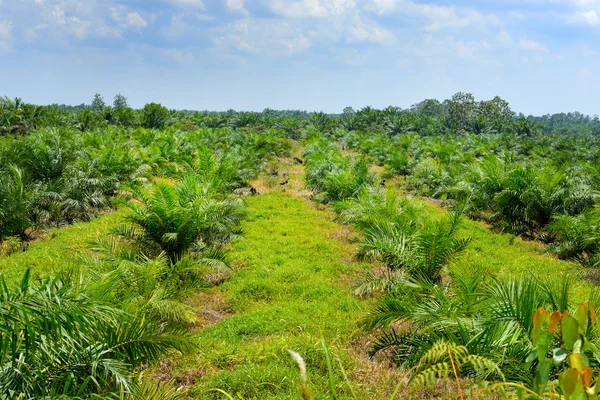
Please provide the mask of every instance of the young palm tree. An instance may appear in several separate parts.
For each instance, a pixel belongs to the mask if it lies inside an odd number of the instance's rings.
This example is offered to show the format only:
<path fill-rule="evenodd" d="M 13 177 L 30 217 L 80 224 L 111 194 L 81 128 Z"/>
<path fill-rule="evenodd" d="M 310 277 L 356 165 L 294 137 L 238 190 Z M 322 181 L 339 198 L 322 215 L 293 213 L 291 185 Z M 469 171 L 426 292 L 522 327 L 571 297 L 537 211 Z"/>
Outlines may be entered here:
<path fill-rule="evenodd" d="M 128 203 L 131 213 L 125 218 L 130 224 L 120 228 L 117 232 L 136 243 L 150 255 L 156 255 L 162 251 L 174 263 L 195 247 L 200 246 L 217 247 L 225 245 L 240 233 L 240 222 L 244 215 L 241 201 L 225 197 L 211 186 L 194 175 L 188 175 L 174 186 L 158 183 L 153 185 L 147 193 L 140 189 L 136 193 L 141 203 Z"/>
<path fill-rule="evenodd" d="M 122 390 L 128 392 L 132 389 L 132 369 L 144 362 L 152 361 L 174 349 L 183 350 L 189 348 L 189 342 L 177 331 L 169 331 L 157 324 L 125 313 L 109 306 L 105 302 L 90 296 L 84 292 L 77 292 L 69 285 L 58 279 L 50 278 L 37 285 L 31 284 L 28 270 L 18 287 L 10 290 L 5 281 L 1 282 L 0 293 L 0 396 L 7 398 L 35 398 L 49 396 L 84 396 L 95 393 L 118 392 Z"/>
<path fill-rule="evenodd" d="M 502 280 L 487 280 L 481 271 L 451 272 L 449 285 L 442 286 L 423 279 L 410 278 L 398 283 L 379 303 L 366 322 L 366 328 L 380 330 L 379 337 L 372 349 L 372 354 L 387 350 L 391 351 L 397 364 L 407 367 L 418 365 L 424 356 L 441 341 L 465 347 L 469 354 L 483 357 L 497 363 L 507 379 L 531 384 L 534 376 L 524 362 L 535 347 L 530 339 L 536 310 L 542 307 L 558 310 L 573 310 L 569 297 L 569 281 L 564 281 L 551 285 L 532 278 L 514 278 Z M 590 331 L 590 340 L 596 343 L 599 335 Z"/>
<path fill-rule="evenodd" d="M 388 221 L 394 225 L 402 227 L 403 232 L 410 234 L 416 230 L 421 222 L 420 214 L 421 208 L 418 204 L 406 198 L 401 198 L 395 190 L 391 189 L 387 189 L 384 196 L 379 190 L 372 189 L 361 191 L 356 199 L 352 199 L 336 202 L 333 207 L 339 215 L 340 221 L 346 224 L 351 224 L 364 231 L 374 228 L 382 221 Z"/>
<path fill-rule="evenodd" d="M 382 261 L 388 270 L 395 271 L 402 269 L 414 276 L 421 276 L 434 282 L 441 282 L 441 271 L 452 261 L 456 259 L 460 253 L 464 251 L 471 239 L 456 238 L 458 228 L 462 214 L 462 210 L 457 210 L 445 221 L 427 224 L 412 234 L 405 226 L 383 221 L 368 229 L 360 246 L 359 257 L 363 259 Z M 365 282 L 368 288 L 369 282 Z"/>
<path fill-rule="evenodd" d="M 0 171 L 0 239 L 4 237 L 17 235 L 24 239 L 26 230 L 34 225 L 36 218 L 36 214 L 41 211 L 38 205 L 39 198 L 38 193 L 34 187 L 28 183 L 23 170 L 13 165 L 9 165 L 6 172 Z"/>

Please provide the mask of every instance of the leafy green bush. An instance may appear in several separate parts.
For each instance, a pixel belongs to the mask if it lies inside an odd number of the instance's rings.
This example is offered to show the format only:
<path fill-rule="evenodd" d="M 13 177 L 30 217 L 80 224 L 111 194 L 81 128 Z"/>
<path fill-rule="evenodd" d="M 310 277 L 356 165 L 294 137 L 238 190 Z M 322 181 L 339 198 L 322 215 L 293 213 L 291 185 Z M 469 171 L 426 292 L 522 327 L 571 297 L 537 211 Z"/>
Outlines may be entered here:
<path fill-rule="evenodd" d="M 169 115 L 169 110 L 165 107 L 160 104 L 156 103 L 149 103 L 144 106 L 143 111 L 142 125 L 146 128 L 153 129 L 161 129 L 165 127 L 168 121 Z"/>
<path fill-rule="evenodd" d="M 10 255 L 18 252 L 23 250 L 24 246 L 22 241 L 20 237 L 16 236 L 12 236 L 5 239 L 4 241 L 0 242 L 0 255 L 10 256 Z"/>

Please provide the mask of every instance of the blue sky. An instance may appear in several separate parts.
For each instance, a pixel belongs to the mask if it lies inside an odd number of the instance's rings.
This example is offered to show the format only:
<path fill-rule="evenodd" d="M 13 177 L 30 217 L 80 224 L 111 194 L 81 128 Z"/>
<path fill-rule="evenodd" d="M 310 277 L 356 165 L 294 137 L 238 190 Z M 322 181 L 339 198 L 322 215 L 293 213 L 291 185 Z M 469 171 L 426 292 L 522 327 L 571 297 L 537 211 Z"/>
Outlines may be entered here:
<path fill-rule="evenodd" d="M 0 0 L 0 94 L 39 104 L 89 102 L 96 91 L 109 100 L 118 92 L 125 95 L 136 108 L 155 100 L 171 108 L 261 110 L 265 108 L 340 111 L 346 106 L 407 107 L 425 98 L 444 99 L 459 91 L 471 92 L 480 100 L 498 95 L 508 100 L 515 111 L 538 114 L 577 110 L 591 115 L 600 113 L 600 78 L 600 0 L 238 0 Z"/>

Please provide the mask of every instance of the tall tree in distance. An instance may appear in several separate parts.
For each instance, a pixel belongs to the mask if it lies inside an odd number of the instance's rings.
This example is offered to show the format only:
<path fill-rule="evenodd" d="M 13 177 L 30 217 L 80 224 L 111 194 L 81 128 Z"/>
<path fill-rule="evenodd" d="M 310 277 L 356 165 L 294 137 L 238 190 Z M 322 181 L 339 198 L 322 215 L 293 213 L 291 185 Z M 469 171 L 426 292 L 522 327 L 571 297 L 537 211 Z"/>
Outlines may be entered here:
<path fill-rule="evenodd" d="M 460 92 L 455 94 L 452 98 L 446 102 L 446 107 L 448 115 L 448 121 L 451 127 L 457 130 L 463 130 L 470 126 L 475 116 L 477 110 L 477 106 L 473 94 Z"/>
<path fill-rule="evenodd" d="M 119 93 L 115 95 L 113 103 L 113 108 L 117 110 L 119 109 L 128 108 L 129 106 L 127 100 L 127 98 L 123 95 Z"/>
<path fill-rule="evenodd" d="M 156 103 L 149 103 L 144 106 L 143 113 L 143 125 L 145 128 L 156 129 L 162 129 L 166 124 L 169 117 L 169 113 L 168 109 L 160 104 Z"/>
<path fill-rule="evenodd" d="M 93 98 L 90 108 L 93 111 L 99 112 L 103 112 L 106 106 L 106 105 L 103 98 L 100 94 L 96 93 Z"/>

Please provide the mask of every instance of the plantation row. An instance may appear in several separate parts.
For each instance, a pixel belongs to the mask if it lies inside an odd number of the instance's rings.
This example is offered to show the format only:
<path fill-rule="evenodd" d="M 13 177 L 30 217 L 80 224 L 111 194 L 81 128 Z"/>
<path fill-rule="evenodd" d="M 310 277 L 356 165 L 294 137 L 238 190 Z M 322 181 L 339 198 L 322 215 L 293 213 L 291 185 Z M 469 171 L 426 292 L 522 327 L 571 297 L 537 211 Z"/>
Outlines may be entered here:
<path fill-rule="evenodd" d="M 569 281 L 526 277 L 498 279 L 476 268 L 457 269 L 452 265 L 469 244 L 469 237 L 457 237 L 457 229 L 466 203 L 457 206 L 447 218 L 439 220 L 425 219 L 418 205 L 412 200 L 400 198 L 394 190 L 382 188 L 377 176 L 370 172 L 364 160 L 353 161 L 341 154 L 335 141 L 315 135 L 306 149 L 307 184 L 317 192 L 315 199 L 332 204 L 341 222 L 352 225 L 362 233 L 357 258 L 380 262 L 385 268 L 367 273 L 355 291 L 358 296 L 379 294 L 377 302 L 365 321 L 365 330 L 374 332 L 378 337 L 371 349 L 371 356 L 384 351 L 398 367 L 412 370 L 412 385 L 434 384 L 438 379 L 457 379 L 459 392 L 466 391 L 477 398 L 493 393 L 504 398 L 552 398 L 562 394 L 566 398 L 597 398 L 596 380 L 600 366 L 600 353 L 597 346 L 600 331 L 597 325 L 594 304 L 598 304 L 597 293 L 592 294 L 589 302 L 578 305 L 571 302 Z M 461 381 L 470 383 L 465 389 L 461 388 Z"/>
<path fill-rule="evenodd" d="M 363 154 L 378 165 L 384 166 L 388 177 L 399 177 L 406 190 L 423 196 L 469 202 L 468 215 L 489 222 L 502 230 L 540 240 L 550 245 L 548 249 L 564 258 L 573 259 L 590 266 L 598 265 L 600 209 L 596 206 L 600 187 L 599 140 L 594 136 L 566 136 L 562 135 L 523 137 L 508 134 L 498 135 L 467 135 L 456 137 L 420 137 L 412 134 L 391 138 L 386 136 L 351 132 L 337 138 L 348 148 Z"/>
<path fill-rule="evenodd" d="M 545 242 L 559 256 L 593 266 L 600 261 L 600 212 L 595 207 L 600 181 L 598 137 L 600 121 L 575 113 L 541 117 L 517 117 L 507 102 L 499 98 L 478 102 L 469 94 L 459 93 L 446 101 L 427 100 L 406 110 L 390 107 L 382 111 L 367 107 L 357 112 L 347 107 L 342 114 L 265 111 L 261 113 L 201 113 L 170 111 L 154 102 L 139 110 L 132 110 L 123 96 L 117 95 L 111 108 L 97 94 L 90 106 L 69 107 L 63 106 L 40 107 L 6 99 L 0 101 L 0 133 L 24 134 L 32 130 L 62 127 L 59 134 L 34 134 L 21 141 L 0 143 L 0 181 L 4 189 L 0 196 L 0 239 L 15 235 L 25 239 L 32 233 L 31 227 L 90 219 L 100 209 L 107 206 L 122 182 L 132 183 L 152 176 L 165 174 L 178 142 L 185 146 L 185 139 L 178 138 L 174 143 L 167 137 L 145 137 L 116 127 L 143 127 L 160 129 L 170 126 L 181 132 L 197 131 L 199 127 L 224 129 L 212 135 L 229 135 L 227 128 L 236 135 L 269 131 L 275 136 L 299 139 L 317 131 L 337 139 L 346 148 L 367 156 L 367 161 L 386 167 L 387 176 L 403 177 L 406 190 L 425 196 L 444 199 L 469 200 L 468 214 L 490 222 L 500 229 Z M 31 195 L 31 190 L 19 190 L 35 182 L 37 195 Z M 20 245 L 14 238 L 7 251 Z M 25 217 L 26 209 L 36 210 Z M 117 117 L 124 113 L 132 118 Z"/>
<path fill-rule="evenodd" d="M 120 95 L 109 108 L 98 95 L 89 107 L 40 107 L 6 99 L 0 101 L 0 251 L 6 255 L 25 250 L 32 239 L 43 238 L 53 229 L 79 221 L 87 221 L 118 208 L 128 209 L 122 224 L 90 245 L 90 252 L 73 268 L 36 281 L 28 270 L 19 285 L 3 282 L 0 301 L 0 398 L 48 397 L 166 399 L 186 396 L 172 384 L 159 382 L 138 372 L 175 351 L 194 353 L 187 333 L 198 313 L 183 301 L 191 294 L 222 280 L 228 271 L 230 243 L 241 234 L 245 195 L 258 193 L 248 183 L 263 171 L 277 176 L 277 158 L 288 153 L 295 139 L 305 146 L 305 156 L 295 162 L 305 165 L 307 186 L 314 192 L 313 200 L 332 205 L 341 223 L 352 225 L 360 235 L 356 258 L 381 266 L 366 273 L 354 288 L 356 298 L 368 298 L 375 304 L 363 324 L 366 334 L 376 338 L 370 355 L 389 358 L 394 365 L 409 371 L 414 386 L 453 379 L 462 398 L 467 391 L 474 396 L 595 398 L 600 359 L 594 292 L 585 304 L 574 304 L 568 279 L 549 277 L 543 280 L 530 276 L 499 279 L 477 267 L 463 269 L 455 267 L 472 241 L 458 231 L 464 214 L 491 223 L 494 228 L 547 243 L 547 250 L 592 268 L 600 265 L 599 144 L 600 122 L 578 114 L 538 117 L 516 116 L 502 99 L 478 102 L 462 92 L 442 104 L 431 99 L 406 110 L 345 109 L 341 115 L 266 110 L 262 113 L 202 113 L 171 111 L 154 102 L 134 111 Z M 400 195 L 396 190 L 444 200 L 453 210 L 447 218 L 429 218 L 418 203 Z M 331 379 L 337 374 L 328 359 L 326 367 Z M 310 398 L 310 382 L 305 381 L 303 396 Z M 332 381 L 332 398 L 338 398 Z M 293 354 L 302 367 L 301 355 Z"/>
<path fill-rule="evenodd" d="M 127 131 L 116 128 L 95 132 L 81 133 L 65 129 L 47 128 L 18 139 L 0 138 L 0 240 L 13 236 L 26 240 L 37 234 L 36 230 L 71 223 L 77 220 L 87 221 L 96 216 L 104 210 L 115 205 L 115 198 L 124 185 L 132 189 L 139 188 L 156 176 L 168 177 L 180 175 L 187 172 L 201 175 L 218 173 L 222 176 L 221 183 L 215 181 L 215 190 L 229 190 L 241 187 L 248 178 L 256 174 L 262 162 L 285 147 L 280 131 L 269 131 L 261 134 L 249 132 L 229 134 L 227 130 L 213 130 L 207 129 L 190 132 L 172 130 L 156 131 L 141 129 Z M 217 160 L 213 156 L 213 152 L 217 152 Z"/>
<path fill-rule="evenodd" d="M 151 129 L 161 129 L 172 126 L 177 129 L 192 130 L 199 127 L 236 129 L 251 127 L 263 129 L 274 128 L 282 129 L 290 136 L 298 138 L 304 128 L 330 132 L 339 129 L 377 133 L 384 133 L 390 136 L 413 132 L 421 136 L 431 136 L 462 133 L 487 134 L 511 133 L 521 136 L 534 136 L 541 133 L 600 135 L 600 121 L 597 116 L 590 117 L 577 112 L 540 116 L 527 116 L 513 112 L 508 102 L 498 97 L 485 101 L 476 101 L 472 94 L 458 93 L 443 102 L 433 99 L 427 99 L 406 109 L 391 106 L 381 110 L 367 107 L 357 110 L 348 107 L 340 114 L 330 114 L 292 110 L 278 110 L 266 109 L 262 112 L 238 112 L 231 110 L 224 112 L 203 112 L 170 110 L 158 103 L 148 103 L 140 110 L 131 108 L 124 96 L 117 94 L 111 106 L 97 93 L 90 105 L 70 106 L 61 105 L 37 106 L 25 103 L 20 99 L 0 98 L 0 135 L 18 136 L 43 127 L 61 127 L 84 132 L 115 126 L 130 128 L 144 127 Z"/>
<path fill-rule="evenodd" d="M 194 345 L 188 338 L 187 327 L 196 320 L 196 311 L 182 301 L 189 294 L 216 281 L 228 271 L 228 243 L 241 233 L 240 223 L 245 215 L 241 195 L 248 179 L 255 177 L 266 163 L 286 150 L 289 144 L 275 132 L 230 134 L 224 131 L 202 130 L 194 132 L 137 130 L 129 132 L 115 129 L 87 134 L 76 133 L 63 129 L 39 130 L 21 139 L 7 139 L 2 142 L 0 200 L 2 236 L 17 235 L 25 239 L 31 230 L 70 222 L 76 219 L 87 220 L 118 200 L 132 198 L 126 205 L 129 209 L 124 221 L 110 236 L 98 238 L 78 266 L 66 271 L 55 271 L 57 276 L 35 281 L 28 270 L 18 286 L 3 282 L 0 303 L 0 397 L 8 399 L 46 397 L 168 399 L 184 396 L 171 384 L 158 382 L 151 376 L 139 375 L 140 366 L 156 361 L 175 351 L 190 352 Z M 170 177 L 171 182 L 152 182 L 152 176 Z"/>

